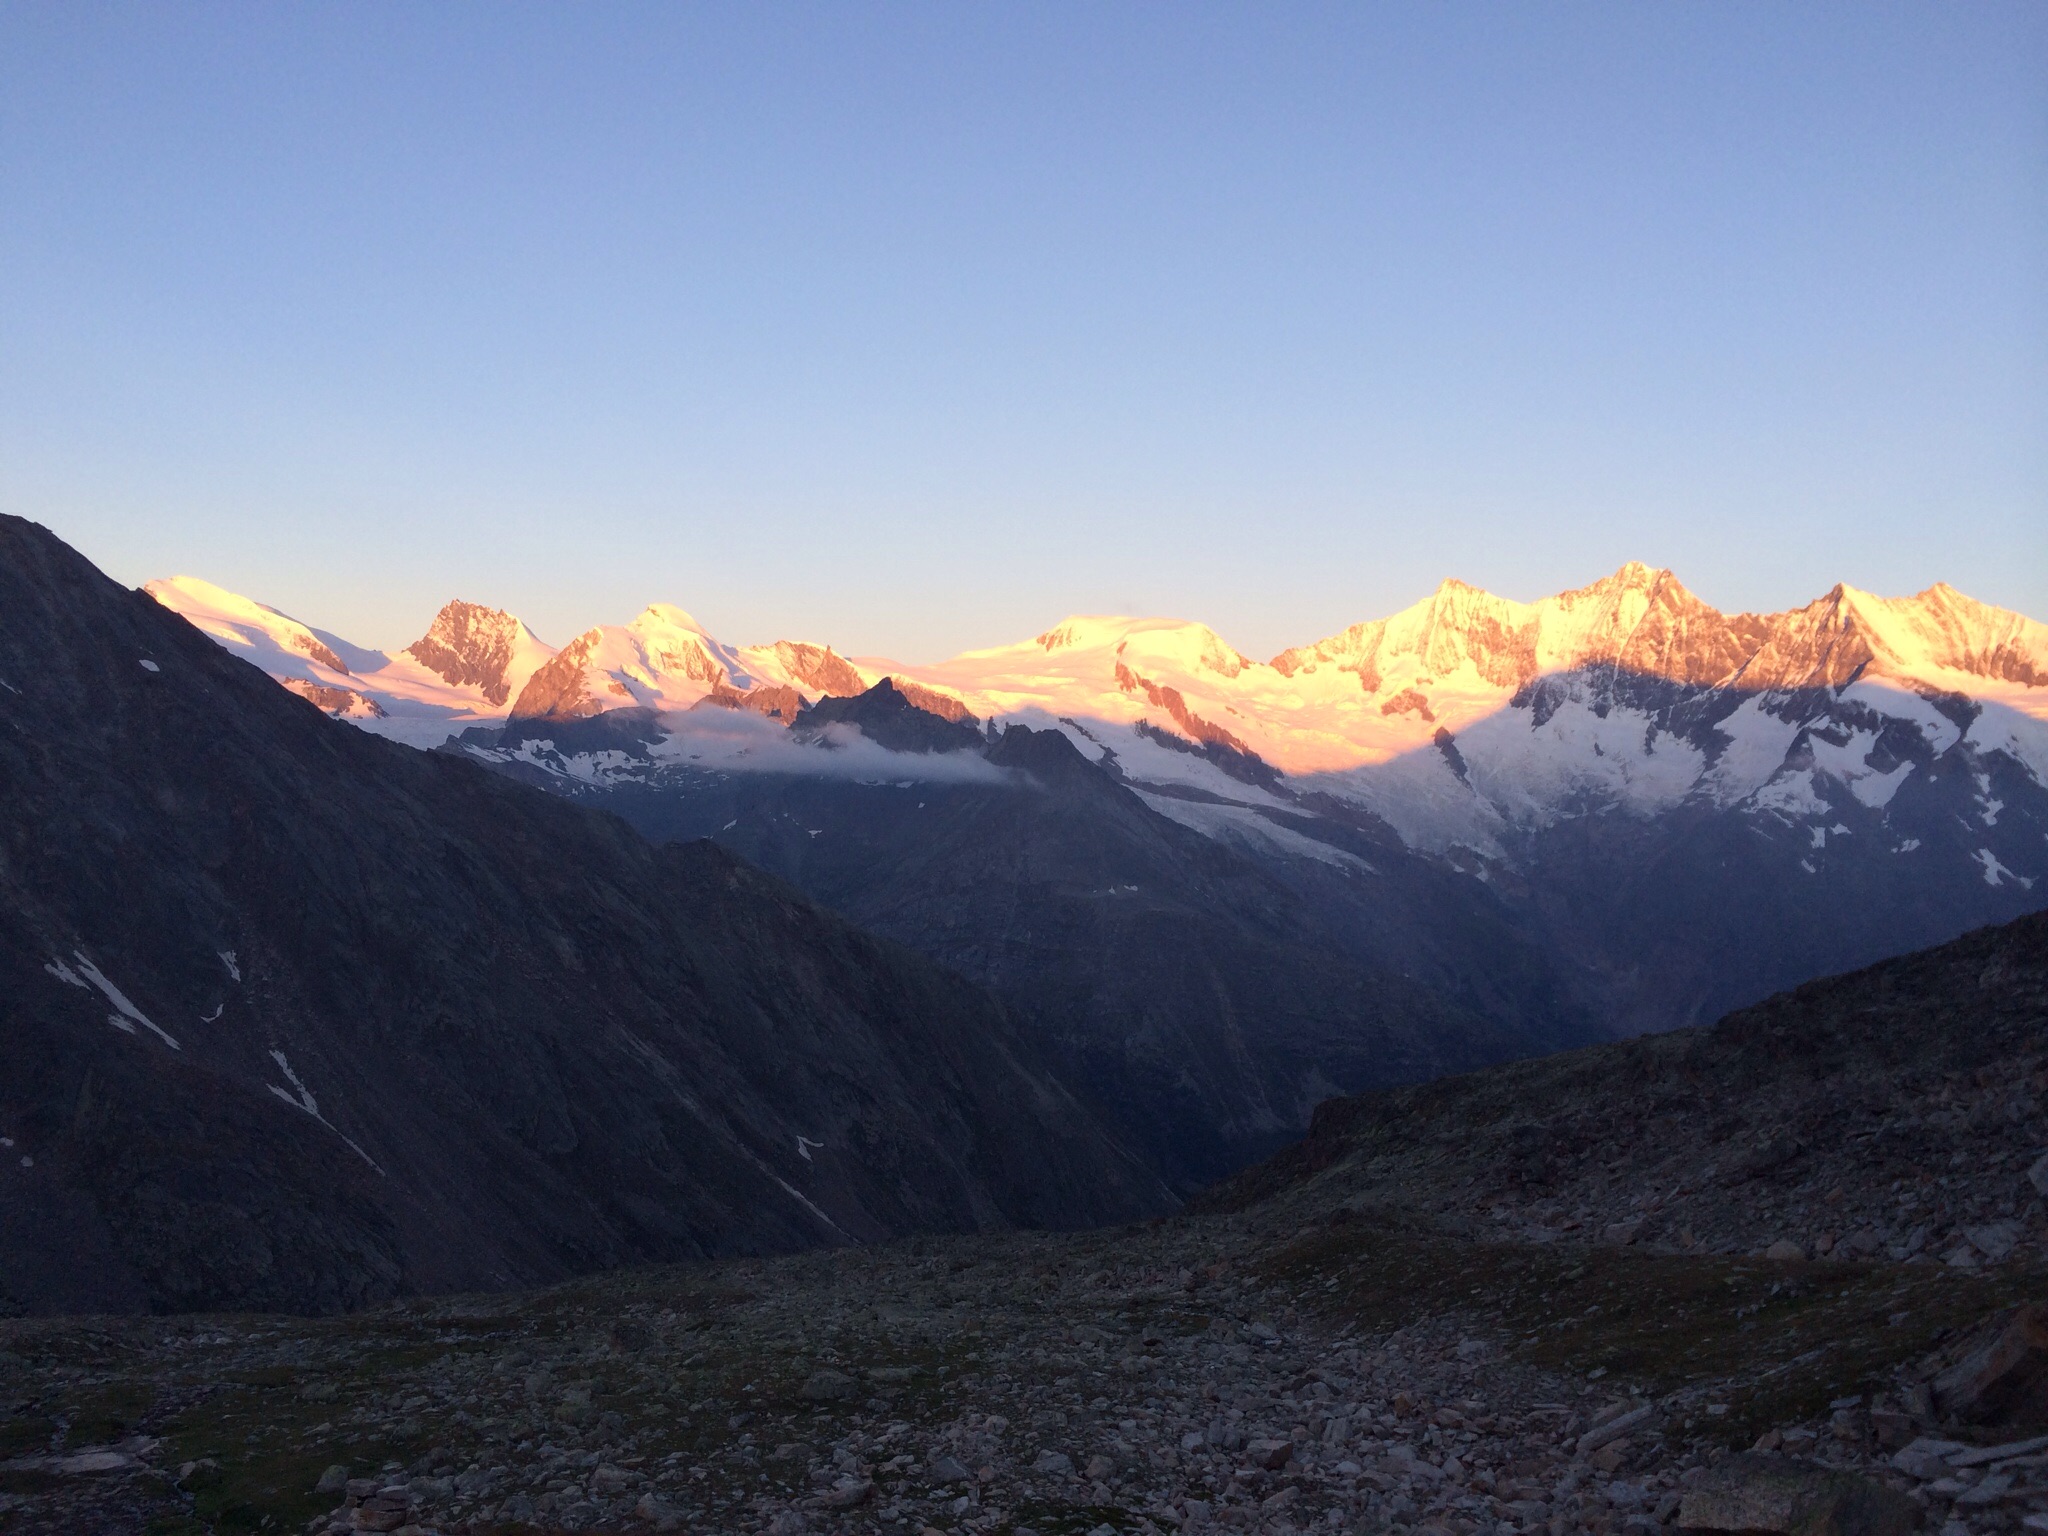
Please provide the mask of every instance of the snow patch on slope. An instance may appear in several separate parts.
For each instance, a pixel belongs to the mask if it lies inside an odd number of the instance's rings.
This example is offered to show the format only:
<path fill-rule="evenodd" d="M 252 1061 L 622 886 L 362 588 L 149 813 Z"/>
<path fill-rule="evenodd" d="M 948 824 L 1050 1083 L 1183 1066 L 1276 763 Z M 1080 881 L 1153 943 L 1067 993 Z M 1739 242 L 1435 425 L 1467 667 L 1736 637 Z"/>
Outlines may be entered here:
<path fill-rule="evenodd" d="M 1989 848 L 1979 848 L 1973 856 L 1981 866 L 1983 878 L 1987 884 L 1996 887 L 2008 881 L 2015 883 L 2026 889 L 2032 889 L 2034 878 L 2019 875 L 2003 864 Z"/>
<path fill-rule="evenodd" d="M 381 1176 L 385 1171 L 356 1142 L 337 1129 L 321 1113 L 314 1097 L 293 1069 L 283 1051 L 273 1049 L 268 1053 L 291 1085 L 290 1091 L 275 1084 L 265 1084 L 267 1090 L 289 1105 L 304 1112 L 336 1135 Z"/>
<path fill-rule="evenodd" d="M 1192 800 L 1132 786 L 1141 799 L 1155 811 L 1220 843 L 1368 872 L 1372 867 L 1355 855 L 1277 823 L 1251 806 Z"/>
<path fill-rule="evenodd" d="M 108 1023 L 125 1033 L 134 1034 L 137 1023 L 149 1030 L 171 1049 L 181 1050 L 179 1042 L 149 1019 L 87 956 L 82 949 L 73 951 L 79 969 L 75 971 L 60 958 L 47 963 L 43 969 L 61 982 L 84 989 L 98 989 L 116 1011 L 108 1016 Z"/>

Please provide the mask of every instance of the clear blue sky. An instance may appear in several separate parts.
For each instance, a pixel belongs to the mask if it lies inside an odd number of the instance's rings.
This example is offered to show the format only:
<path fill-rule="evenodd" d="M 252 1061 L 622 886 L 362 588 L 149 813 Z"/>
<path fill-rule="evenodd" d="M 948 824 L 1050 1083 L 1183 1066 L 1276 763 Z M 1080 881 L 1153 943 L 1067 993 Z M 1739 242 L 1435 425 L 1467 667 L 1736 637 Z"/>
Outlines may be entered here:
<path fill-rule="evenodd" d="M 1525 599 L 1646 559 L 1725 607 L 1784 607 L 1842 581 L 1894 593 L 1941 580 L 2048 620 L 2048 5 L 1647 4 L 134 5 L 0 3 L 0 507 L 47 522 L 124 581 L 193 572 L 367 644 L 402 645 L 453 594 L 514 608 L 551 641 L 666 599 L 738 643 L 791 635 L 917 660 L 1023 637 L 1074 610 L 1200 617 L 1256 656 L 1404 606 L 1449 574 Z"/>

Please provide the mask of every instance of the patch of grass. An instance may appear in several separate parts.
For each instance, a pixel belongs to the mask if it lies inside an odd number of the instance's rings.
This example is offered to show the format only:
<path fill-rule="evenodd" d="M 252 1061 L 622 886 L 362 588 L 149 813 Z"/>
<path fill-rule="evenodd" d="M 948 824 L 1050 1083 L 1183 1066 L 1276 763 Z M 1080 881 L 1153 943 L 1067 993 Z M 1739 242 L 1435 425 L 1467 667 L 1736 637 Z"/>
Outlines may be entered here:
<path fill-rule="evenodd" d="M 67 1396 L 66 1407 L 69 1422 L 65 1438 L 68 1447 L 111 1443 L 138 1431 L 148 1420 L 156 1395 L 147 1383 L 125 1382 L 86 1390 Z"/>
<path fill-rule="evenodd" d="M 61 1480 L 56 1474 L 34 1469 L 0 1469 L 0 1493 L 20 1495 L 31 1495 L 44 1492 L 59 1485 Z"/>
<path fill-rule="evenodd" d="M 428 1447 L 427 1436 L 397 1441 L 385 1434 L 353 1432 L 346 1426 L 314 1438 L 309 1433 L 315 1412 L 331 1412 L 332 1404 L 303 1404 L 293 1399 L 280 1400 L 275 1386 L 231 1386 L 155 1427 L 166 1441 L 164 1461 L 172 1465 L 211 1459 L 216 1465 L 196 1470 L 184 1486 L 193 1499 L 192 1513 L 205 1529 L 221 1533 L 302 1528 L 313 1516 L 333 1507 L 333 1499 L 312 1492 L 326 1466 L 338 1461 L 362 1472 L 393 1460 L 411 1462 Z"/>
<path fill-rule="evenodd" d="M 0 1459 L 39 1453 L 48 1449 L 57 1430 L 56 1420 L 45 1412 L 39 1410 L 32 1413 L 15 1413 L 0 1421 Z"/>
<path fill-rule="evenodd" d="M 1715 1387 L 1728 1415 L 1681 1421 L 1682 1430 L 1725 1443 L 1745 1443 L 1771 1424 L 1818 1414 L 1832 1398 L 1885 1387 L 1892 1367 L 1924 1356 L 1942 1340 L 2022 1300 L 2048 1294 L 2048 1276 L 2038 1271 L 1961 1274 L 1936 1267 L 1663 1255 L 1613 1248 L 1554 1248 L 1470 1242 L 1411 1224 L 1354 1222 L 1301 1238 L 1272 1257 L 1271 1276 L 1302 1291 L 1300 1303 L 1378 1331 L 1441 1315 L 1508 1342 L 1511 1357 L 1548 1370 L 1581 1375 L 1602 1367 L 1616 1380 L 1660 1395 L 1691 1387 Z"/>

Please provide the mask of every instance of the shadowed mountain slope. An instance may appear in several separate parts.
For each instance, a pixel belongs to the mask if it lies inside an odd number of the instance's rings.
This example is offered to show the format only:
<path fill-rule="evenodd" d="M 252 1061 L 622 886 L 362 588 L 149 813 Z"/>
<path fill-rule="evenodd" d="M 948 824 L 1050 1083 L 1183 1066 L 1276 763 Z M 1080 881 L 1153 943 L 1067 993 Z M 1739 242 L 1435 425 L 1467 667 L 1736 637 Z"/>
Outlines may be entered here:
<path fill-rule="evenodd" d="M 626 826 L 444 756 L 423 755 L 327 719 L 143 594 L 121 590 L 43 528 L 0 517 L 0 1138 L 0 1309 L 335 1309 L 406 1291 L 521 1284 L 634 1260 L 799 1248 L 918 1230 L 1107 1222 L 1164 1208 L 1171 1198 L 1022 1045 L 1000 1005 L 966 981 L 850 926 L 712 846 L 653 848 Z"/>
<path fill-rule="evenodd" d="M 583 790 L 657 840 L 710 836 L 869 929 L 908 944 L 983 983 L 1004 998 L 1060 1062 L 1066 1079 L 1110 1117 L 1184 1190 L 1202 1186 L 1300 1134 L 1315 1103 L 1329 1094 L 1412 1080 L 1583 1041 L 1594 1034 L 1543 958 L 1515 934 L 1485 891 L 1362 831 L 1336 861 L 1270 866 L 1173 820 L 1075 749 L 1064 733 L 1013 726 L 992 741 L 909 706 L 884 683 L 860 700 L 831 700 L 831 716 L 904 746 L 901 772 L 923 772 L 909 743 L 956 752 L 975 776 L 863 782 L 812 775 L 707 773 L 672 763 L 648 780 Z M 567 790 L 564 780 L 513 760 L 499 765 Z"/>
<path fill-rule="evenodd" d="M 1810 1255 L 1942 1259 L 1968 1269 L 2048 1244 L 2048 1114 L 2048 914 L 2034 914 L 1930 949 L 1803 985 L 1705 1026 L 1603 1045 L 1319 1106 L 1307 1139 L 1201 1197 L 1208 1210 L 1291 1204 L 1305 1213 L 1416 1210 L 1457 1231 L 1531 1240 L 1655 1245 L 1678 1252 L 1759 1253 L 1776 1242 Z"/>

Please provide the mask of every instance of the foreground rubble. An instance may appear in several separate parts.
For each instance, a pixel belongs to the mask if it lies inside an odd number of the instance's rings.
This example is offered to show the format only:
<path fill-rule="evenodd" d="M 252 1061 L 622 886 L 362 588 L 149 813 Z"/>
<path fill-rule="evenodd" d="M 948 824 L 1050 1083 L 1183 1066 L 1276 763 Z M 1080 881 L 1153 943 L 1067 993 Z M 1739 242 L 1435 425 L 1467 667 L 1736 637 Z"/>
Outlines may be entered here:
<path fill-rule="evenodd" d="M 996 1236 L 617 1274 L 541 1293 L 417 1302 L 355 1317 L 65 1321 L 0 1324 L 0 1398 L 7 1406 L 0 1525 L 25 1531 L 370 1531 L 1095 1532 L 1172 1530 L 1648 1533 L 1699 1515 L 1751 1445 L 1793 1469 L 1850 1512 L 1889 1512 L 1954 1536 L 2048 1525 L 2048 1438 L 1986 1451 L 2013 1436 L 1936 1394 L 2032 1392 L 2041 1355 L 2023 1341 L 2012 1363 L 1976 1331 L 2040 1286 L 2035 1272 L 1965 1273 L 1928 1263 L 1813 1263 L 1490 1245 L 1391 1212 L 1283 1234 L 1249 1217 L 1189 1218 L 1110 1234 Z"/>

